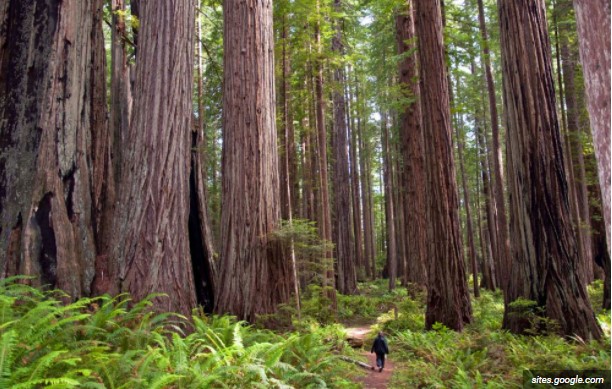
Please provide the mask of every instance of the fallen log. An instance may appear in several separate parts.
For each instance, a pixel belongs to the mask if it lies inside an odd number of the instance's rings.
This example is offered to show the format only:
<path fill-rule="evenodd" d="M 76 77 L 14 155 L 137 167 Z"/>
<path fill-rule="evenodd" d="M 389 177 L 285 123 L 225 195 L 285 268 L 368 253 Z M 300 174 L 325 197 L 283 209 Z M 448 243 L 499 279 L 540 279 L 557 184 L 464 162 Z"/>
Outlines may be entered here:
<path fill-rule="evenodd" d="M 340 356 L 341 359 L 345 361 L 353 363 L 359 366 L 369 370 L 373 370 L 375 369 L 374 366 L 372 366 L 366 363 L 356 360 L 350 358 L 345 356 Z"/>

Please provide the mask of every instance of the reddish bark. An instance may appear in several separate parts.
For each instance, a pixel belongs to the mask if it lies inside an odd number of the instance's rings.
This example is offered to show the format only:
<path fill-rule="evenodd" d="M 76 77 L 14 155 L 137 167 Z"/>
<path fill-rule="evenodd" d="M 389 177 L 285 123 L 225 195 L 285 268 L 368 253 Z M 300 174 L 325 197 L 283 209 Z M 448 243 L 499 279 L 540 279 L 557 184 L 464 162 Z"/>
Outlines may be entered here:
<path fill-rule="evenodd" d="M 0 129 L 0 277 L 21 274 L 35 275 L 34 284 L 45 284 L 65 290 L 72 298 L 89 294 L 94 271 L 95 250 L 93 229 L 91 171 L 92 132 L 96 124 L 103 128 L 105 122 L 93 123 L 105 115 L 101 106 L 92 113 L 92 106 L 97 102 L 101 77 L 100 54 L 99 33 L 99 2 L 93 0 L 76 2 L 19 0 L 3 2 L 0 8 L 0 121 L 4 123 Z"/>
<path fill-rule="evenodd" d="M 426 327 L 430 328 L 434 323 L 439 322 L 452 329 L 461 330 L 464 324 L 472 321 L 471 308 L 464 269 L 462 245 L 459 226 L 458 204 L 454 160 L 452 149 L 449 93 L 444 56 L 441 9 L 439 0 L 416 0 L 417 32 L 419 44 L 419 57 L 421 68 L 421 85 L 426 86 L 421 89 L 423 116 L 423 131 L 425 143 L 426 193 L 427 233 L 429 265 L 428 282 L 428 296 L 426 316 Z"/>
<path fill-rule="evenodd" d="M 245 2 L 237 0 L 225 0 L 224 5 L 224 89 L 223 128 L 224 132 L 223 153 L 223 188 L 221 222 L 220 273 L 219 284 L 223 286 L 216 295 L 215 310 L 221 313 L 231 313 L 242 319 L 254 320 L 256 315 L 274 312 L 279 304 L 289 301 L 293 280 L 290 261 L 282 255 L 280 244 L 269 239 L 268 234 L 280 226 L 280 194 L 275 116 L 274 63 L 273 52 L 272 1 L 254 2 Z"/>
<path fill-rule="evenodd" d="M 406 244 L 407 280 L 423 285 L 427 285 L 427 270 L 425 206 L 424 168 L 424 149 L 421 118 L 420 93 L 417 68 L 417 56 L 416 52 L 409 55 L 404 54 L 414 50 L 416 44 L 415 39 L 414 12 L 411 1 L 407 10 L 396 17 L 396 26 L 398 53 L 406 55 L 399 65 L 399 78 L 405 98 L 412 100 L 400 114 L 399 130 L 404 167 L 404 185 L 406 192 L 405 216 L 406 235 L 404 240 Z"/>
<path fill-rule="evenodd" d="M 601 188 L 607 243 L 610 251 L 610 233 L 611 203 L 610 186 L 611 178 L 610 139 L 611 105 L 610 86 L 610 67 L 611 63 L 610 54 L 611 41 L 610 34 L 601 31 L 609 32 L 611 27 L 610 16 L 611 4 L 610 0 L 593 1 L 589 0 L 575 0 L 574 5 L 577 23 L 580 47 L 580 55 L 583 69 L 586 88 L 587 104 L 591 122 L 595 152 L 597 159 L 599 180 Z"/>
<path fill-rule="evenodd" d="M 189 0 L 181 0 L 174 2 L 144 2 L 139 6 L 140 26 L 138 44 L 133 113 L 122 156 L 124 169 L 120 176 L 118 200 L 121 206 L 117 208 L 114 227 L 116 245 L 113 252 L 120 291 L 129 291 L 138 300 L 154 292 L 162 292 L 168 295 L 156 299 L 157 308 L 189 315 L 196 302 L 188 231 L 189 201 L 189 166 L 192 107 L 195 5 Z"/>
<path fill-rule="evenodd" d="M 498 4 L 502 47 L 502 67 L 504 78 L 504 91 L 508 130 L 508 173 L 511 213 L 510 233 L 512 237 L 512 266 L 509 285 L 505 300 L 504 328 L 520 333 L 530 326 L 528 313 L 511 304 L 520 297 L 531 300 L 544 310 L 547 317 L 556 321 L 564 335 L 580 335 L 583 339 L 600 338 L 601 332 L 589 302 L 585 287 L 577 275 L 578 255 L 576 239 L 571 226 L 567 184 L 563 160 L 562 144 L 556 112 L 550 45 L 543 0 L 519 0 L 508 2 L 499 0 Z"/>

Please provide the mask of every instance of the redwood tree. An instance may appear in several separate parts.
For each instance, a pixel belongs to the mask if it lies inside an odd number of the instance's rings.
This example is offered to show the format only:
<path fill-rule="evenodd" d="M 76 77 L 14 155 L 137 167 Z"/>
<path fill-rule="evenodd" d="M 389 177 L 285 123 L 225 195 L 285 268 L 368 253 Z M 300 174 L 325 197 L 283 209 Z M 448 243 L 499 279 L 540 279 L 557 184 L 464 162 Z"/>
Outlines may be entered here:
<path fill-rule="evenodd" d="M 279 244 L 271 241 L 267 235 L 279 226 L 280 216 L 280 202 L 277 142 L 275 123 L 275 105 L 272 6 L 272 0 L 256 1 L 224 0 L 224 76 L 222 198 L 220 260 L 220 287 L 216 297 L 216 312 L 231 313 L 243 319 L 254 320 L 256 315 L 275 311 L 277 305 L 288 301 L 292 283 L 292 274 L 289 260 L 283 257 Z"/>
<path fill-rule="evenodd" d="M 158 308 L 189 315 L 196 304 L 196 298 L 188 236 L 190 139 L 192 114 L 192 102 L 195 4 L 190 0 L 180 0 L 172 2 L 142 2 L 139 7 L 140 25 L 134 93 L 134 104 L 130 127 L 122 147 L 123 168 L 118 189 L 119 205 L 115 217 L 115 242 L 113 270 L 120 290 L 130 292 L 134 298 L 140 299 L 153 292 L 164 292 L 168 296 L 156 299 Z"/>
<path fill-rule="evenodd" d="M 471 308 L 464 268 L 463 250 L 459 226 L 458 203 L 454 161 L 451 137 L 451 123 L 449 93 L 444 55 L 441 9 L 439 0 L 416 0 L 417 26 L 421 71 L 423 122 L 423 128 L 425 151 L 427 234 L 429 267 L 428 294 L 426 316 L 426 327 L 430 328 L 434 323 L 439 322 L 454 330 L 462 330 L 464 323 L 472 322 Z"/>
<path fill-rule="evenodd" d="M 403 56 L 399 64 L 399 80 L 403 95 L 406 99 L 405 107 L 400 113 L 399 131 L 404 167 L 403 182 L 407 202 L 404 207 L 407 238 L 401 240 L 406 244 L 407 261 L 407 281 L 427 285 L 426 263 L 427 259 L 425 207 L 424 167 L 423 163 L 424 143 L 422 131 L 420 96 L 417 67 L 417 52 L 412 52 L 416 46 L 415 39 L 414 8 L 413 2 L 409 0 L 408 7 L 396 15 L 396 33 L 398 53 Z"/>
<path fill-rule="evenodd" d="M 353 237 L 351 233 L 351 187 L 348 150 L 349 143 L 346 113 L 346 102 L 344 93 L 345 75 L 343 66 L 338 66 L 334 69 L 333 76 L 335 85 L 332 94 L 332 99 L 334 112 L 333 139 L 334 156 L 333 165 L 334 200 L 333 204 L 334 210 L 334 241 L 336 249 L 337 267 L 337 284 L 339 292 L 345 294 L 353 294 L 357 292 L 357 284 L 356 269 L 353 252 Z M 332 40 L 332 50 L 339 56 L 344 55 L 343 30 L 342 20 L 336 20 L 335 34 Z M 334 7 L 337 13 L 341 11 L 341 0 L 334 0 Z"/>
<path fill-rule="evenodd" d="M 576 272 L 579 258 L 576 239 L 571 224 L 568 196 L 568 186 L 564 169 L 562 143 L 556 111 L 549 39 L 543 0 L 517 0 L 510 2 L 499 0 L 498 4 L 501 36 L 504 99 L 507 118 L 508 177 L 510 196 L 510 234 L 513 244 L 511 248 L 512 267 L 505 302 L 504 327 L 515 332 L 522 332 L 530 325 L 528 314 L 523 306 L 514 302 L 520 298 L 531 300 L 544 311 L 547 317 L 558 322 L 562 332 L 567 335 L 577 334 L 585 339 L 601 337 L 601 331 L 594 316 L 584 285 Z"/>
<path fill-rule="evenodd" d="M 94 104 L 104 92 L 102 53 L 93 51 L 104 48 L 98 40 L 102 37 L 100 19 L 101 1 L 87 0 L 75 2 L 54 1 L 10 0 L 0 6 L 0 277 L 21 274 L 36 276 L 34 283 L 63 289 L 73 297 L 89 294 L 94 271 L 95 250 L 92 224 L 91 147 L 92 132 L 103 132 L 106 124 L 104 106 L 94 108 Z M 93 171 L 101 161 L 96 159 Z"/>
<path fill-rule="evenodd" d="M 580 54 L 586 87 L 587 103 L 591 124 L 598 167 L 599 182 L 601 187 L 603 209 L 608 247 L 610 251 L 610 240 L 611 228 L 610 224 L 611 212 L 611 203 L 610 184 L 611 180 L 610 137 L 611 108 L 610 81 L 610 73 L 611 59 L 610 54 L 611 38 L 609 33 L 611 26 L 611 0 L 574 0 L 580 47 Z"/>

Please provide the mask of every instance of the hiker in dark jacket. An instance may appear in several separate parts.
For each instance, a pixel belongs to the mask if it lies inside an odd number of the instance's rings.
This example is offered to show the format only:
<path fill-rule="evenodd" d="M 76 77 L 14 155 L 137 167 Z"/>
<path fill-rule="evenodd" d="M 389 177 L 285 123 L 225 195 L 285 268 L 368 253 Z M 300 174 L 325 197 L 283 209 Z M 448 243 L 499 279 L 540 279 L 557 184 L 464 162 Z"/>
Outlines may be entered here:
<path fill-rule="evenodd" d="M 376 353 L 376 364 L 379 369 L 381 373 L 384 367 L 385 358 L 385 354 L 389 353 L 387 342 L 382 331 L 380 331 L 375 339 L 371 349 L 371 353 Z"/>

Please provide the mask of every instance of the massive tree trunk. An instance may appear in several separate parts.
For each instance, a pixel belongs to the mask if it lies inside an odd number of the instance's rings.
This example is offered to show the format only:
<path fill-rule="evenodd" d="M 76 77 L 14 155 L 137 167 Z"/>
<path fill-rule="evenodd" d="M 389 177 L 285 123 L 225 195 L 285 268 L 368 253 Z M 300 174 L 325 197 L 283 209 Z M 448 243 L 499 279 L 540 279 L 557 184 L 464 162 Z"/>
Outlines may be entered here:
<path fill-rule="evenodd" d="M 568 188 L 564 168 L 561 140 L 556 112 L 549 40 L 543 0 L 517 0 L 512 2 L 498 1 L 501 38 L 505 104 L 508 126 L 508 167 L 511 214 L 510 233 L 512 237 L 512 267 L 505 303 L 504 327 L 515 332 L 523 332 L 529 325 L 528 316 L 523 307 L 511 304 L 520 298 L 532 300 L 545 312 L 547 317 L 558 322 L 562 332 L 567 335 L 578 335 L 585 339 L 601 337 L 601 332 L 589 302 L 585 287 L 577 275 L 578 253 L 576 240 L 571 224 L 568 197 Z"/>
<path fill-rule="evenodd" d="M 335 242 L 337 266 L 337 280 L 338 290 L 343 294 L 353 294 L 357 292 L 356 272 L 354 258 L 352 254 L 353 242 L 351 232 L 350 214 L 351 216 L 350 180 L 348 150 L 348 130 L 346 118 L 346 103 L 344 95 L 344 86 L 345 82 L 344 70 L 342 66 L 338 66 L 333 70 L 334 87 L 332 95 L 334 114 L 334 123 L 333 127 L 334 135 L 334 156 L 333 165 L 334 197 Z M 343 25 L 339 19 L 335 27 L 336 32 L 332 40 L 332 50 L 341 57 L 344 53 L 342 33 Z M 341 4 L 340 0 L 334 0 L 334 9 L 340 13 Z"/>
<path fill-rule="evenodd" d="M 609 34 L 611 23 L 610 9 L 611 5 L 610 0 L 574 0 L 580 47 L 580 54 L 586 87 L 587 104 L 591 122 L 593 135 L 593 141 L 598 164 L 598 172 L 601 189 L 608 250 L 610 250 L 610 233 L 611 203 L 610 186 L 611 178 L 610 139 L 611 105 L 610 87 L 610 49 L 611 43 Z"/>
<path fill-rule="evenodd" d="M 423 121 L 423 129 L 425 149 L 426 189 L 427 234 L 429 263 L 428 284 L 428 296 L 426 316 L 426 327 L 430 328 L 434 323 L 439 322 L 454 330 L 461 330 L 464 324 L 471 321 L 471 308 L 464 269 L 462 244 L 459 228 L 458 204 L 454 161 L 452 148 L 449 93 L 445 67 L 441 11 L 439 0 L 416 0 L 417 24 L 417 33 L 419 44 L 419 55 L 421 70 Z"/>
<path fill-rule="evenodd" d="M 421 122 L 420 89 L 418 81 L 417 62 L 417 54 L 415 52 L 406 56 L 399 64 L 399 80 L 404 96 L 412 101 L 400 112 L 399 130 L 404 167 L 404 189 L 406 190 L 405 217 L 406 231 L 405 242 L 407 257 L 407 281 L 427 285 L 427 272 L 426 268 L 427 258 L 425 208 L 425 187 L 421 184 L 425 181 L 424 170 L 424 143 Z M 398 51 L 400 55 L 413 51 L 416 45 L 415 41 L 414 8 L 411 0 L 407 9 L 396 16 L 396 28 Z"/>
<path fill-rule="evenodd" d="M 93 53 L 103 47 L 95 40 L 100 39 L 100 1 L 53 1 L 9 0 L 0 4 L 0 150 L 0 277 L 23 274 L 36 276 L 34 283 L 62 289 L 74 298 L 89 294 L 94 273 L 95 249 L 93 231 L 91 169 L 92 130 L 104 129 L 105 108 L 99 107 L 92 113 L 92 105 L 99 101 L 99 93 L 103 93 L 103 70 L 101 53 Z M 105 163 L 96 159 L 96 164 Z"/>
<path fill-rule="evenodd" d="M 224 5 L 224 97 L 223 120 L 224 137 L 223 158 L 223 189 L 221 219 L 220 288 L 217 294 L 216 309 L 219 313 L 231 313 L 242 319 L 254 320 L 256 315 L 274 312 L 278 304 L 288 302 L 293 282 L 290 261 L 284 257 L 279 243 L 269 240 L 268 234 L 280 226 L 280 201 L 275 109 L 272 7 L 271 0 L 256 3 L 237 0 L 225 0 Z"/>
<path fill-rule="evenodd" d="M 118 203 L 115 220 L 115 248 L 113 257 L 116 261 L 119 289 L 130 292 L 135 299 L 141 299 L 152 292 L 163 292 L 169 296 L 156 299 L 157 308 L 189 315 L 196 302 L 188 233 L 190 137 L 192 114 L 194 12 L 196 8 L 191 0 L 171 2 L 143 2 L 140 6 L 140 22 L 134 95 L 133 117 L 123 147 L 122 156 L 124 169 L 120 176 Z"/>

